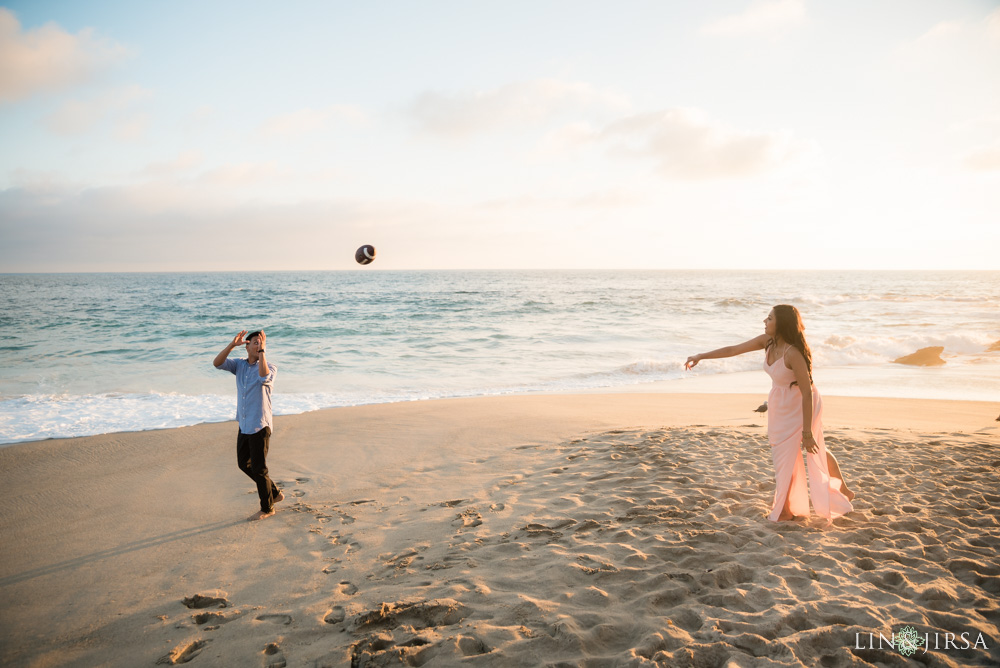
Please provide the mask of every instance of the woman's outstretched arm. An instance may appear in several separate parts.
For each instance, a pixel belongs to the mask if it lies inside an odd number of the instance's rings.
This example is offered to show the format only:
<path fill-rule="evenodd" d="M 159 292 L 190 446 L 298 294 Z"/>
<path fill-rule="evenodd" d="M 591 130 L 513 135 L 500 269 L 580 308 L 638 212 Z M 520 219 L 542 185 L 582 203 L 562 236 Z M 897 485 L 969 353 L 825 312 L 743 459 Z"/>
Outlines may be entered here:
<path fill-rule="evenodd" d="M 685 370 L 691 369 L 704 359 L 716 359 L 732 357 L 746 353 L 764 349 L 768 339 L 767 334 L 763 334 L 742 343 L 717 349 L 709 352 L 695 355 L 688 358 L 685 364 Z"/>

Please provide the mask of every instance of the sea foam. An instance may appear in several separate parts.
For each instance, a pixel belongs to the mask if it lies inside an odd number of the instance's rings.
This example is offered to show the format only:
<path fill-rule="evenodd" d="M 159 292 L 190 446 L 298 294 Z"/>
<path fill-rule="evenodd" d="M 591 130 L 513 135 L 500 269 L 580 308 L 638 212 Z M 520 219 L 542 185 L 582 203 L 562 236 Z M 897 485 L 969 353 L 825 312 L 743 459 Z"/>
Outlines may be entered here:
<path fill-rule="evenodd" d="M 774 303 L 793 303 L 801 309 L 817 372 L 834 371 L 840 393 L 920 393 L 928 398 L 1000 399 L 1000 350 L 990 348 L 1000 340 L 1000 272 L 754 272 L 556 271 L 406 272 L 257 272 L 250 287 L 243 273 L 0 275 L 0 328 L 4 333 L 0 382 L 0 442 L 162 428 L 233 419 L 236 393 L 232 377 L 213 368 L 210 361 L 240 329 L 266 329 L 270 360 L 279 366 L 273 410 L 282 415 L 329 407 L 441 398 L 626 387 L 699 378 L 723 388 L 742 383 L 735 375 L 761 371 L 762 352 L 703 362 L 689 372 L 682 369 L 687 356 L 744 341 L 763 333 L 763 320 Z M 946 365 L 933 369 L 892 365 L 892 361 L 928 347 L 941 347 Z"/>

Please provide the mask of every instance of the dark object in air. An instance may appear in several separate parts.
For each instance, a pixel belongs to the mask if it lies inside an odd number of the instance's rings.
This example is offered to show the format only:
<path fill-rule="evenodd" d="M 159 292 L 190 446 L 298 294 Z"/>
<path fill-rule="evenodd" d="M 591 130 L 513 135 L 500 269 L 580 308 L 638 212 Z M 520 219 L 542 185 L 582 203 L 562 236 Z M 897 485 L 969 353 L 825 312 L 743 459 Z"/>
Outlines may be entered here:
<path fill-rule="evenodd" d="M 370 245 L 364 245 L 356 250 L 355 258 L 358 263 L 364 265 L 370 264 L 375 258 L 376 252 L 374 246 Z"/>

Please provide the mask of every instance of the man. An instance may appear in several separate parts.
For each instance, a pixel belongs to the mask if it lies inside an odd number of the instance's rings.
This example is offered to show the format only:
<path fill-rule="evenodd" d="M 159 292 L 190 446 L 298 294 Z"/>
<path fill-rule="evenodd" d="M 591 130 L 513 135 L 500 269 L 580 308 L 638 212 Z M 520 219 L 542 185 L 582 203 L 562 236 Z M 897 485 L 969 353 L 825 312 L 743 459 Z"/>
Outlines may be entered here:
<path fill-rule="evenodd" d="M 255 481 L 260 499 L 260 510 L 248 519 L 252 521 L 263 519 L 274 514 L 273 504 L 284 499 L 284 495 L 269 478 L 265 460 L 272 428 L 271 393 L 277 369 L 275 365 L 267 363 L 265 356 L 265 333 L 261 331 L 252 332 L 245 338 L 247 331 L 243 330 L 215 357 L 214 366 L 219 369 L 231 372 L 236 376 L 237 392 L 237 417 L 239 425 L 237 444 L 237 455 L 239 468 Z M 247 359 L 228 359 L 229 354 L 239 345 L 246 345 Z"/>

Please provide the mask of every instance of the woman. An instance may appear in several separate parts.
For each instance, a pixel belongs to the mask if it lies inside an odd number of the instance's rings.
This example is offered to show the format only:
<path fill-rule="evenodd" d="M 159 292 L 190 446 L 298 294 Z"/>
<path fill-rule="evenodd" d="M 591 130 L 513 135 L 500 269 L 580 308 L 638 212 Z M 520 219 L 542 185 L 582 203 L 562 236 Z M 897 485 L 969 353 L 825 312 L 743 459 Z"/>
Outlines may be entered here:
<path fill-rule="evenodd" d="M 772 387 L 768 399 L 768 437 L 772 450 L 776 486 L 773 506 L 768 518 L 772 521 L 789 520 L 796 516 L 808 516 L 810 495 L 816 513 L 831 520 L 853 510 L 851 501 L 855 494 L 848 489 L 835 457 L 825 450 L 822 428 L 822 399 L 812 384 L 812 367 L 811 352 L 803 334 L 804 329 L 798 309 L 790 305 L 778 305 L 771 310 L 765 321 L 765 333 L 740 344 L 689 357 L 684 369 L 691 369 L 704 359 L 725 358 L 763 349 L 765 353 L 764 370 L 772 377 Z M 799 446 L 808 453 L 809 467 L 807 492 L 806 472 Z"/>

